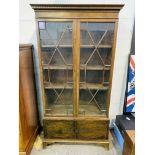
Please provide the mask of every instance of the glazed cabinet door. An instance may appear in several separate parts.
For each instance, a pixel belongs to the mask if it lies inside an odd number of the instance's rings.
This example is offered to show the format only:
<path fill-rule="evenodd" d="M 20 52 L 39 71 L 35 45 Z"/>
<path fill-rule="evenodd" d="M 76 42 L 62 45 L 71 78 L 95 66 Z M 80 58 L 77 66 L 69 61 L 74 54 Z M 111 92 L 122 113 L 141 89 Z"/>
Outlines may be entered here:
<path fill-rule="evenodd" d="M 73 44 L 72 37 L 73 39 L 72 26 L 73 26 L 72 21 L 68 21 L 64 20 L 66 21 L 38 21 L 39 36 L 41 48 L 42 73 L 43 77 L 43 87 L 45 103 L 44 107 L 45 115 L 48 116 L 66 116 L 73 115 Z"/>
<path fill-rule="evenodd" d="M 114 22 L 94 22 L 80 21 L 80 65 L 79 98 L 79 115 L 84 116 L 106 116 L 107 112 L 107 96 L 109 88 L 109 84 L 111 65 L 112 50 L 114 33 Z"/>
<path fill-rule="evenodd" d="M 68 21 L 66 20 L 62 21 L 57 19 L 56 21 L 39 21 L 38 23 L 40 44 L 41 46 L 41 60 L 42 64 L 43 86 L 44 95 L 45 99 L 45 103 L 44 107 L 46 116 L 90 116 L 106 116 L 108 109 L 108 92 L 110 88 L 110 77 L 112 58 L 112 54 L 114 35 L 115 23 L 106 21 L 91 21 L 76 19 Z"/>

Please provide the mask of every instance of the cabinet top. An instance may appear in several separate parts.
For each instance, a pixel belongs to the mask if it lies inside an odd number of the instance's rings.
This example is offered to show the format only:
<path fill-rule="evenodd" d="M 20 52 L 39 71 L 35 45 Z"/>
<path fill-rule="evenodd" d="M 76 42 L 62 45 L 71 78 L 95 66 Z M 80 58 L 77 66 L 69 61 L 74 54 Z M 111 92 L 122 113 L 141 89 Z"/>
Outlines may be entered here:
<path fill-rule="evenodd" d="M 125 4 L 30 4 L 32 8 L 36 11 L 43 10 L 99 10 L 104 11 L 102 10 L 111 11 L 120 11 L 124 5 Z"/>

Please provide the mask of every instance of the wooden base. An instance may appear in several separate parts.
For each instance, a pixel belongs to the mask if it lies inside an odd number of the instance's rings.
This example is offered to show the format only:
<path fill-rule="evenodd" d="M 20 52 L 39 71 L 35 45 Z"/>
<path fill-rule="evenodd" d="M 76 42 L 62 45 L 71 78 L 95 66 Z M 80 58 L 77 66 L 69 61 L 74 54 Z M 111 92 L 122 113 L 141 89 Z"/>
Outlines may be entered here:
<path fill-rule="evenodd" d="M 90 140 L 92 141 L 86 140 L 72 140 L 58 139 L 45 139 L 44 137 L 43 142 L 43 148 L 45 149 L 47 145 L 50 145 L 56 143 L 65 143 L 80 144 L 97 144 L 101 145 L 107 150 L 109 150 L 109 140 L 101 140 L 103 141 L 99 140 L 94 141 Z"/>

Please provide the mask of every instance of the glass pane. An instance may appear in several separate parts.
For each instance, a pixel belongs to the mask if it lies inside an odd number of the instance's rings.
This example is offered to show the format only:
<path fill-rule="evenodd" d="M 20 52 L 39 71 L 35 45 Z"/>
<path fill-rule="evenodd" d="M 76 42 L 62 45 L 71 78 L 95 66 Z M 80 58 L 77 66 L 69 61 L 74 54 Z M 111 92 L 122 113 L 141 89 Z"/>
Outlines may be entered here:
<path fill-rule="evenodd" d="M 73 74 L 72 41 L 72 23 L 70 22 L 39 22 L 40 37 L 42 53 L 42 54 L 43 75 L 45 94 L 45 101 L 46 99 L 45 111 L 46 115 L 72 115 L 73 113 Z"/>
<path fill-rule="evenodd" d="M 73 95 L 72 91 L 73 91 L 72 89 L 68 90 L 70 89 L 54 89 L 56 90 L 50 89 L 45 89 L 46 106 L 46 110 L 45 111 L 48 116 L 49 113 L 49 115 L 53 114 L 64 115 L 72 115 L 73 111 L 72 101 L 73 99 Z"/>
<path fill-rule="evenodd" d="M 103 73 L 103 71 L 101 70 L 88 70 L 87 69 L 86 74 L 84 70 L 81 70 L 80 73 L 80 82 L 93 83 L 99 84 L 103 82 L 103 77 L 102 79 Z"/>
<path fill-rule="evenodd" d="M 80 51 L 80 103 L 80 107 L 79 114 L 82 115 L 106 115 L 106 111 L 107 107 L 106 104 L 107 94 L 109 86 L 109 79 L 111 64 L 111 56 L 113 40 L 114 30 L 114 23 L 88 22 L 81 22 L 80 27 L 80 33 L 81 31 L 80 38 L 80 46 L 81 44 Z"/>
<path fill-rule="evenodd" d="M 99 42 L 100 44 L 101 45 L 112 45 L 113 41 L 114 29 L 114 23 L 97 23 L 83 22 L 80 24 L 81 32 L 81 45 L 98 45 Z"/>
<path fill-rule="evenodd" d="M 84 89 L 80 89 L 80 107 L 79 114 L 82 115 L 101 115 L 106 112 L 106 101 L 107 91 L 101 90 L 94 90 Z"/>

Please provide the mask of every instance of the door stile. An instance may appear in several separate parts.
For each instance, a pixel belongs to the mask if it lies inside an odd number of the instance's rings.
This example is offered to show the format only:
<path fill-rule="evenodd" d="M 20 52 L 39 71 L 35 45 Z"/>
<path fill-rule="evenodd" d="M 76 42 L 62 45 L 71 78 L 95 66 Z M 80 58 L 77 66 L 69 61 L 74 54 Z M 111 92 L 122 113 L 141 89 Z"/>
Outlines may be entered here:
<path fill-rule="evenodd" d="M 75 19 L 74 21 L 73 19 L 73 73 L 74 89 L 74 115 L 75 117 L 78 116 L 79 106 L 79 80 L 80 76 L 79 78 L 80 74 L 79 70 L 80 62 L 80 23 L 79 21 Z"/>
<path fill-rule="evenodd" d="M 37 36 L 37 40 L 38 54 L 39 63 L 39 67 L 40 73 L 39 71 L 40 75 L 39 73 L 41 85 L 42 103 L 43 116 L 45 116 L 45 108 L 46 106 L 45 93 L 43 79 L 43 69 L 42 60 L 42 56 L 41 51 L 42 53 L 41 47 L 40 36 L 38 22 L 39 22 L 36 18 L 36 22 Z"/>
<path fill-rule="evenodd" d="M 109 110 L 110 106 L 111 94 L 112 85 L 113 73 L 114 65 L 115 57 L 116 43 L 117 37 L 118 23 L 118 18 L 115 22 L 114 34 L 113 41 L 112 50 L 112 54 L 111 61 L 112 59 L 111 64 L 110 78 L 109 81 L 109 88 L 107 96 L 107 117 L 109 117 Z"/>

